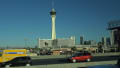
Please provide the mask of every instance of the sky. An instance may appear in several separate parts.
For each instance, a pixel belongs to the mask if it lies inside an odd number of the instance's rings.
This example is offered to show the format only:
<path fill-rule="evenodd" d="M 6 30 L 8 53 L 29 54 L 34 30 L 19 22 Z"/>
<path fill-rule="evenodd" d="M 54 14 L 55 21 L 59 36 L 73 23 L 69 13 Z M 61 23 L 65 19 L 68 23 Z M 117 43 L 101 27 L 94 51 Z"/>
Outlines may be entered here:
<path fill-rule="evenodd" d="M 79 44 L 79 40 L 80 36 L 84 36 L 84 39 L 87 40 L 91 40 L 100 41 L 101 37 L 109 37 L 110 35 L 108 29 L 107 31 L 108 22 L 112 20 L 119 20 L 120 18 L 120 0 L 54 0 L 54 7 L 56 11 L 56 32 L 57 38 L 67 38 L 71 36 L 75 36 L 76 38 L 76 43 Z M 49 13 L 51 11 L 52 7 L 52 0 L 0 0 L 0 46 L 6 47 L 5 46 L 11 47 L 14 46 L 25 46 L 25 43 L 27 43 L 27 46 L 33 46 L 37 45 L 37 39 L 38 37 L 42 39 L 51 39 L 51 17 Z"/>

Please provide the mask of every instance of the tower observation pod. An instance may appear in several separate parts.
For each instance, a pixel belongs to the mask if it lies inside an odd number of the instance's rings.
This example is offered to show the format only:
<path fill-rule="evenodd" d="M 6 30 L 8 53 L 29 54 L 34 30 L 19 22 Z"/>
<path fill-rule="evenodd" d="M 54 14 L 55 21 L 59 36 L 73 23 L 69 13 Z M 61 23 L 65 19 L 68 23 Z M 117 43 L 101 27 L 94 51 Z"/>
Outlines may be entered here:
<path fill-rule="evenodd" d="M 56 38 L 56 30 L 55 25 L 56 13 L 55 9 L 53 8 L 50 13 L 51 17 L 52 25 L 52 40 L 55 40 Z"/>

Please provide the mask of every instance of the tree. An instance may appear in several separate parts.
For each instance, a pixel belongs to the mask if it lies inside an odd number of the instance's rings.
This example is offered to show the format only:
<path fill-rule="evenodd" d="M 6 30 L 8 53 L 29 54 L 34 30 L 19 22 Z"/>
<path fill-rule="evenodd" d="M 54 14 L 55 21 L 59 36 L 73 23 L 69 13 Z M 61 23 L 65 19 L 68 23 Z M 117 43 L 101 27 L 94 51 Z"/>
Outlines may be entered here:
<path fill-rule="evenodd" d="M 101 42 L 99 42 L 98 45 L 98 52 L 101 52 L 102 54 L 103 50 L 103 46 Z"/>
<path fill-rule="evenodd" d="M 71 48 L 72 51 L 76 51 L 78 49 L 75 47 L 76 46 L 72 47 Z"/>

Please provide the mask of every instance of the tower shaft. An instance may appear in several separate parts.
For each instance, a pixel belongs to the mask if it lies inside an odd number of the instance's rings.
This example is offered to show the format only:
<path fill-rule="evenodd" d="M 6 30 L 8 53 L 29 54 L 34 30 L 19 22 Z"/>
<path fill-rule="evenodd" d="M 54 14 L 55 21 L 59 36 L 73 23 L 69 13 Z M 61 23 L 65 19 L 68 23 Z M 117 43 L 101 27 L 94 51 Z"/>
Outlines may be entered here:
<path fill-rule="evenodd" d="M 55 25 L 56 13 L 55 9 L 53 8 L 50 13 L 52 21 L 52 40 L 55 40 L 56 38 L 56 30 Z"/>
<path fill-rule="evenodd" d="M 56 16 L 54 15 L 51 16 L 52 20 L 52 40 L 55 40 L 56 38 L 56 33 L 55 22 Z"/>

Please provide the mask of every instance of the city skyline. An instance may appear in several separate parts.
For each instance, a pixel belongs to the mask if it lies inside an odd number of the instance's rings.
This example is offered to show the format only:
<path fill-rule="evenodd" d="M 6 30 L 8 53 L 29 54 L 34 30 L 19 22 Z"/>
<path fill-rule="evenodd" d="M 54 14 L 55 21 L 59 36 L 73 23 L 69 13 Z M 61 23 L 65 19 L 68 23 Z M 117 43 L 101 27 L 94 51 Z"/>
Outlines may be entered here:
<path fill-rule="evenodd" d="M 120 13 L 119 15 L 120 9 L 120 1 L 118 0 L 90 0 L 92 1 L 88 0 L 63 0 L 57 1 L 59 0 L 54 0 L 54 7 L 57 13 L 56 16 L 56 37 L 59 38 L 66 38 L 70 36 L 75 36 L 78 44 L 79 42 L 80 44 L 79 40 L 80 36 L 84 36 L 85 40 L 93 40 L 100 41 L 101 37 L 105 36 L 108 37 L 109 37 L 109 31 L 107 30 L 107 26 L 108 22 L 112 20 L 116 20 L 120 19 Z M 0 46 L 20 46 L 20 45 L 24 46 L 25 44 L 25 39 L 28 39 L 30 44 L 30 45 L 27 46 L 31 46 L 36 43 L 35 41 L 33 42 L 32 40 L 36 40 L 37 37 L 51 39 L 51 18 L 49 12 L 51 11 L 52 7 L 52 0 L 22 0 L 18 1 L 14 0 L 3 0 L 5 1 L 0 1 L 0 32 Z"/>

